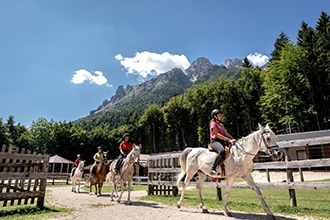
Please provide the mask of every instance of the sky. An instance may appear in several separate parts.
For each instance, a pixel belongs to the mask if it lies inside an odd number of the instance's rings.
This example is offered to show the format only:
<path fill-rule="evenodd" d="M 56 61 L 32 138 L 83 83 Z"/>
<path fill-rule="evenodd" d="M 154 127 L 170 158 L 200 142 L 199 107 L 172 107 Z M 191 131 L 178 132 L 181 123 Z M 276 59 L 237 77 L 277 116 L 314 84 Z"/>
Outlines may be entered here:
<path fill-rule="evenodd" d="M 206 57 L 214 64 L 223 64 L 226 59 L 243 58 L 247 57 L 257 66 L 267 62 L 276 39 L 283 30 L 294 43 L 302 21 L 304 21 L 314 28 L 322 11 L 330 15 L 330 3 L 326 0 L 276 0 L 271 1 L 257 0 L 168 0 L 164 1 L 150 0 L 34 0 L 0 0 L 0 117 L 5 123 L 11 114 L 16 122 L 29 127 L 33 121 L 43 118 L 50 120 L 69 122 L 88 115 L 90 111 L 96 109 L 105 99 L 109 100 L 115 93 L 118 86 L 136 85 L 175 67 L 185 70 L 195 60 L 200 57 Z"/>

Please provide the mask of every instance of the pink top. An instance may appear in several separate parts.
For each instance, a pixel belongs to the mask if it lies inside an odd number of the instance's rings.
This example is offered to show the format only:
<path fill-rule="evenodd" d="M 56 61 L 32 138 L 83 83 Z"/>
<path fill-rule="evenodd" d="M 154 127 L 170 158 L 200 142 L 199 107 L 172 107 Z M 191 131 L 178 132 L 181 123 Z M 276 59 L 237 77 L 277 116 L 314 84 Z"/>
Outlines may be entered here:
<path fill-rule="evenodd" d="M 211 121 L 210 126 L 210 139 L 219 139 L 216 135 L 213 130 L 214 128 L 218 130 L 218 134 L 219 133 L 223 135 L 225 135 L 225 128 L 223 124 L 222 123 L 218 123 L 214 121 Z"/>

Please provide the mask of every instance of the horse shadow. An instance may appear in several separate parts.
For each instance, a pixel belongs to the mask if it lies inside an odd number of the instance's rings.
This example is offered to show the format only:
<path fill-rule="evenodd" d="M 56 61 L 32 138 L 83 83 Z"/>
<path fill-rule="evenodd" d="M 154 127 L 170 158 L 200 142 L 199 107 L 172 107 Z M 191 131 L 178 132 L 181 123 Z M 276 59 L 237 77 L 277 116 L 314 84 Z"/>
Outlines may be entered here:
<path fill-rule="evenodd" d="M 270 219 L 266 216 L 267 215 L 262 213 L 258 214 L 254 214 L 235 212 L 231 211 L 230 213 L 232 214 L 233 219 L 256 220 L 268 220 Z M 211 212 L 207 213 L 202 213 L 199 211 L 184 210 L 180 210 L 180 211 L 185 212 L 191 212 L 200 213 L 204 215 L 210 215 L 223 216 L 224 218 L 224 215 L 222 211 Z M 280 216 L 275 216 L 276 220 L 297 220 L 297 218 Z"/>
<path fill-rule="evenodd" d="M 134 206 L 143 207 L 147 207 L 155 209 L 162 209 L 163 207 L 157 203 L 150 202 L 136 201 L 132 201 L 132 203 L 130 205 L 125 203 L 126 202 L 121 203 L 127 206 Z"/>

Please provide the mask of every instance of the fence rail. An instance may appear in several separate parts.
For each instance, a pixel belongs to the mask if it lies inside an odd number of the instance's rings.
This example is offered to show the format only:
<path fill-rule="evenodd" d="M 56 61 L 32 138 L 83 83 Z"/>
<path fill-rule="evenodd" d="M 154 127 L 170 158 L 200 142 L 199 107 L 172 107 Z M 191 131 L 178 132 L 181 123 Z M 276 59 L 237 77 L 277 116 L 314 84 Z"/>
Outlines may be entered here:
<path fill-rule="evenodd" d="M 23 205 L 33 204 L 37 198 L 37 206 L 42 207 L 44 206 L 44 201 L 46 188 L 47 174 L 49 162 L 49 155 L 38 155 L 22 148 L 21 153 L 17 147 L 14 151 L 11 146 L 10 148 L 3 145 L 0 152 L 0 201 L 3 207 L 8 205 L 13 206 L 16 200 L 17 205 L 25 204 Z"/>

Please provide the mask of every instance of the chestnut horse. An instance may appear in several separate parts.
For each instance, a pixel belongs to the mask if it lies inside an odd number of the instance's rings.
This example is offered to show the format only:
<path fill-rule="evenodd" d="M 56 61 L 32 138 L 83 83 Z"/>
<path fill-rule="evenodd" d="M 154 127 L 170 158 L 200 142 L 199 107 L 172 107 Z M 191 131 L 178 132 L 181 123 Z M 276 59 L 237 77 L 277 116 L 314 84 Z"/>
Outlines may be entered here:
<path fill-rule="evenodd" d="M 92 187 L 94 184 L 95 188 L 95 193 L 97 196 L 101 195 L 102 186 L 106 176 L 107 171 L 106 166 L 107 157 L 108 151 L 107 152 L 103 152 L 103 161 L 99 162 L 96 166 L 95 176 L 92 172 L 93 167 L 90 168 L 90 176 L 89 180 L 90 184 L 90 193 L 92 196 Z"/>

